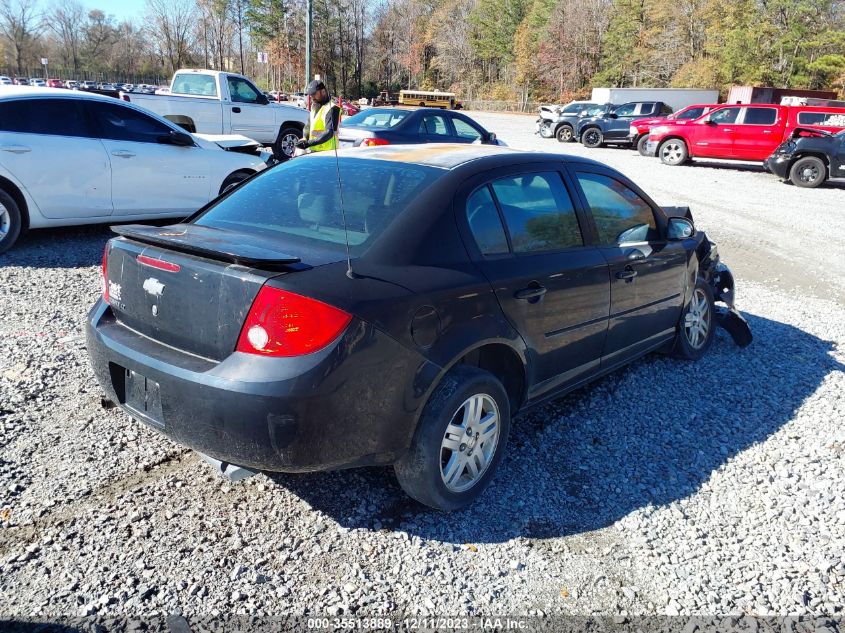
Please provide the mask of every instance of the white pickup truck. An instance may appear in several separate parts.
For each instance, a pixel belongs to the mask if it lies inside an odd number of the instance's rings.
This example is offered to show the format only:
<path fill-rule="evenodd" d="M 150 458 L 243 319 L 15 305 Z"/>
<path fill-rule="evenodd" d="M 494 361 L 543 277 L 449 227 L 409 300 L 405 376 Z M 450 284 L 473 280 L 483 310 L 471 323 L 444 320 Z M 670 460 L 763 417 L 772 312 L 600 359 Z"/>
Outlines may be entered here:
<path fill-rule="evenodd" d="M 169 94 L 151 94 L 120 93 L 123 99 L 160 115 L 192 133 L 217 134 L 240 134 L 265 145 L 273 145 L 274 154 L 280 158 L 293 156 L 296 141 L 302 137 L 303 128 L 308 119 L 308 111 L 295 106 L 269 102 L 265 95 L 245 76 L 233 73 L 208 70 L 180 69 L 174 75 L 171 81 Z"/>

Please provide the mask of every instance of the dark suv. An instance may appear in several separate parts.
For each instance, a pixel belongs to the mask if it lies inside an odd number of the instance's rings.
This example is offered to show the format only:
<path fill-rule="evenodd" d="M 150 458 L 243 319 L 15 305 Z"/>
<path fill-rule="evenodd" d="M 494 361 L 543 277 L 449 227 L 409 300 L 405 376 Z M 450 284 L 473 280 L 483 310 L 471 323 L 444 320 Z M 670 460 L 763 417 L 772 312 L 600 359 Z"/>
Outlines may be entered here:
<path fill-rule="evenodd" d="M 614 107 L 607 104 L 584 103 L 571 104 L 558 112 L 554 118 L 549 119 L 542 116 L 538 119 L 537 132 L 546 139 L 553 136 L 560 142 L 565 143 L 574 140 L 579 120 L 583 117 L 593 117 L 603 112 L 609 107 Z"/>
<path fill-rule="evenodd" d="M 122 225 L 106 247 L 103 262 L 103 295 L 87 317 L 87 346 L 97 378 L 109 398 L 136 419 L 219 461 L 255 469 L 297 472 L 392 464 L 403 490 L 429 506 L 451 510 L 468 504 L 486 488 L 505 452 L 512 414 L 569 391 L 659 348 L 693 361 L 708 352 L 719 317 L 713 301 L 733 302 L 733 279 L 704 233 L 695 230 L 688 210 L 663 210 L 625 176 L 590 159 L 510 150 L 496 146 L 433 144 L 379 147 L 319 153 L 274 166 L 226 193 L 183 223 L 167 227 Z M 668 400 L 667 409 L 685 405 Z"/>
<path fill-rule="evenodd" d="M 592 148 L 608 144 L 631 145 L 629 134 L 631 122 L 640 118 L 669 115 L 673 112 L 672 108 L 663 102 L 645 101 L 638 101 L 623 104 L 617 107 L 612 107 L 597 115 L 579 119 L 576 134 L 577 139 L 581 141 L 584 146 Z"/>

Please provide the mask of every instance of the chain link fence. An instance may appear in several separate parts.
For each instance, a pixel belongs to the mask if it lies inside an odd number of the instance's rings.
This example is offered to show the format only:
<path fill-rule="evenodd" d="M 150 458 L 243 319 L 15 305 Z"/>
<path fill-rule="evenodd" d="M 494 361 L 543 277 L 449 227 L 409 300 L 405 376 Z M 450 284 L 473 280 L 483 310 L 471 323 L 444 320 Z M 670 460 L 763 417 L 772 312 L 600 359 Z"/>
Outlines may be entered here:
<path fill-rule="evenodd" d="M 480 100 L 473 99 L 469 100 L 461 100 L 463 108 L 469 110 L 475 110 L 499 112 L 511 112 L 536 113 L 541 103 L 533 101 L 524 102 L 514 101 L 490 100 Z"/>

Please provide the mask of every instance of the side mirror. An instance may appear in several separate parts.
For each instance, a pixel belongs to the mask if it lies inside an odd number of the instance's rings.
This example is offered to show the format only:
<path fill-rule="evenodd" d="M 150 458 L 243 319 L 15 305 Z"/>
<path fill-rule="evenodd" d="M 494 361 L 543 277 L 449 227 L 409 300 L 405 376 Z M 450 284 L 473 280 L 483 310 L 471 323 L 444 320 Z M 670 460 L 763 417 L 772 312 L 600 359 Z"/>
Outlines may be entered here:
<path fill-rule="evenodd" d="M 667 234 L 667 240 L 682 240 L 690 237 L 696 232 L 693 223 L 686 218 L 673 217 L 668 219 Z"/>
<path fill-rule="evenodd" d="M 262 94 L 258 94 L 257 96 L 256 103 L 260 104 L 261 105 L 267 105 L 269 104 L 269 100 L 266 96 Z"/>
<path fill-rule="evenodd" d="M 607 117 L 611 119 L 617 119 L 618 117 L 617 113 L 611 112 L 607 114 Z"/>
<path fill-rule="evenodd" d="M 488 132 L 485 138 L 485 142 L 489 144 L 496 144 L 497 139 L 497 135 L 493 132 Z"/>
<path fill-rule="evenodd" d="M 715 125 L 717 124 L 713 121 L 709 115 L 708 115 L 703 119 L 703 123 L 707 125 Z"/>
<path fill-rule="evenodd" d="M 158 142 L 162 144 L 169 144 L 179 146 L 191 146 L 195 145 L 193 138 L 189 133 L 172 130 L 166 135 L 158 136 Z"/>

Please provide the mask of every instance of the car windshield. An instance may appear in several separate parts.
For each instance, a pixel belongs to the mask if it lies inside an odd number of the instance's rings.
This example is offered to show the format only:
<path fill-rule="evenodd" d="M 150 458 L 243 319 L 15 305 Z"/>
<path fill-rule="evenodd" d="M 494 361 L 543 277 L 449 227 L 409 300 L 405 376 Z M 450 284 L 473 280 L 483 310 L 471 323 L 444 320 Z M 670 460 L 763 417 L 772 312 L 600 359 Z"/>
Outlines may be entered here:
<path fill-rule="evenodd" d="M 439 168 L 388 161 L 342 157 L 336 162 L 334 157 L 314 157 L 291 160 L 264 172 L 220 200 L 194 220 L 197 225 L 256 233 L 281 239 L 295 253 L 297 245 L 345 253 L 344 214 L 351 254 L 359 257 L 405 208 L 422 192 L 448 171 Z M 342 189 L 338 188 L 337 168 L 340 173 Z M 341 210 L 341 192 L 345 214 Z"/>
<path fill-rule="evenodd" d="M 374 109 L 370 108 L 352 116 L 344 118 L 343 125 L 350 125 L 371 128 L 380 128 L 385 129 L 394 127 L 412 113 L 406 110 L 392 109 Z"/>

